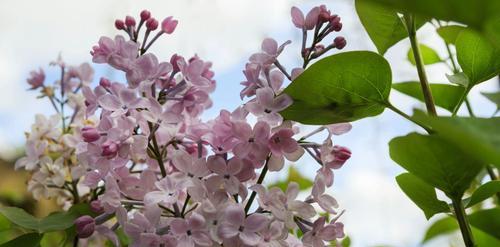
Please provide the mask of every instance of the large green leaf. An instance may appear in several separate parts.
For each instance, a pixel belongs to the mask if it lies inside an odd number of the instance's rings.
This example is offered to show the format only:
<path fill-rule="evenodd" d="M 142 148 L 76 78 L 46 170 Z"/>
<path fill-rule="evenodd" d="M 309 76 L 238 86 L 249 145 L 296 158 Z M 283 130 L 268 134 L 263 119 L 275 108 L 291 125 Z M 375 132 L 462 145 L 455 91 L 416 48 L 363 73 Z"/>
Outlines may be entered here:
<path fill-rule="evenodd" d="M 490 181 L 482 185 L 474 191 L 474 192 L 470 198 L 465 199 L 465 207 L 470 207 L 489 198 L 495 194 L 500 192 L 500 181 L 496 180 L 497 181 Z"/>
<path fill-rule="evenodd" d="M 293 104 L 281 113 L 285 118 L 307 124 L 328 124 L 354 121 L 363 118 L 377 115 L 383 112 L 385 107 L 388 103 L 388 98 L 391 88 L 391 70 L 389 64 L 383 57 L 376 53 L 368 51 L 353 51 L 333 55 L 320 60 L 307 69 L 283 91 L 294 99 Z"/>
<path fill-rule="evenodd" d="M 470 29 L 466 29 L 459 34 L 456 40 L 457 59 L 462 69 L 469 79 L 472 86 L 487 80 L 498 74 L 500 70 L 500 52 L 486 39 L 479 33 Z"/>
<path fill-rule="evenodd" d="M 455 44 L 455 42 L 460 32 L 467 28 L 463 27 L 465 26 L 453 25 L 449 25 L 447 26 L 439 27 L 436 31 L 446 43 L 453 44 Z"/>
<path fill-rule="evenodd" d="M 438 63 L 443 61 L 442 60 L 436 51 L 430 47 L 422 44 L 419 44 L 419 48 L 423 61 L 424 64 L 427 65 Z M 410 48 L 407 53 L 407 58 L 410 62 L 413 65 L 417 65 L 416 64 L 412 48 Z"/>
<path fill-rule="evenodd" d="M 494 164 L 500 168 L 500 117 L 490 118 L 447 117 L 431 117 L 420 111 L 415 111 L 413 118 L 429 126 L 441 136 L 451 142 L 455 145 L 461 148 L 461 152 L 473 157 L 487 164 Z"/>
<path fill-rule="evenodd" d="M 395 10 L 373 3 L 368 0 L 356 0 L 355 3 L 356 10 L 359 17 L 368 34 L 375 45 L 379 53 L 383 55 L 388 49 L 401 40 L 408 36 L 405 26 Z"/>
<path fill-rule="evenodd" d="M 496 0 L 410 0 L 370 0 L 373 2 L 381 3 L 388 7 L 395 8 L 402 12 L 410 12 L 442 20 L 459 22 L 468 25 L 485 34 L 486 37 L 498 48 L 500 48 L 500 24 L 500 1 Z"/>
<path fill-rule="evenodd" d="M 489 234 L 477 228 L 473 227 L 471 227 L 472 233 L 474 237 L 476 245 L 479 247 L 487 247 L 500 246 L 500 240 Z"/>
<path fill-rule="evenodd" d="M 458 103 L 464 91 L 463 87 L 446 84 L 430 84 L 431 89 L 435 104 L 446 109 L 451 112 L 452 112 L 455 107 Z M 424 102 L 424 98 L 420 84 L 420 82 L 410 81 L 412 82 L 408 82 L 396 83 L 392 85 L 393 89 L 417 99 Z"/>
<path fill-rule="evenodd" d="M 464 191 L 468 189 L 471 183 L 484 166 L 484 163 L 465 154 L 453 144 L 435 135 L 423 135 L 415 133 L 409 135 L 392 139 L 389 144 L 391 158 L 397 163 L 404 168 L 427 183 L 443 191 L 446 195 L 452 199 L 461 199 Z"/>
<path fill-rule="evenodd" d="M 88 205 L 81 204 L 77 204 L 71 208 L 68 212 L 58 212 L 51 214 L 44 218 L 36 218 L 22 209 L 15 207 L 0 207 L 0 213 L 4 215 L 8 219 L 15 224 L 20 226 L 26 229 L 34 230 L 40 233 L 47 232 L 63 230 L 70 228 L 72 226 L 75 219 L 83 214 L 87 214 L 86 213 L 88 209 Z"/>
<path fill-rule="evenodd" d="M 458 224 L 455 218 L 450 217 L 446 216 L 446 217 L 436 221 L 428 228 L 422 241 L 422 243 L 424 243 L 436 237 L 444 234 L 448 234 L 458 229 Z"/>
<path fill-rule="evenodd" d="M 424 213 L 427 219 L 429 219 L 434 215 L 438 213 L 444 212 L 448 212 L 449 210 L 448 204 L 445 202 L 437 199 L 435 188 L 431 186 L 417 177 L 409 173 L 403 173 L 396 177 L 396 180 L 399 186 L 403 191 Z"/>
<path fill-rule="evenodd" d="M 36 233 L 29 233 L 20 236 L 16 238 L 1 245 L 0 246 L 1 247 L 36 247 L 40 246 L 40 241 L 43 235 Z"/>
<path fill-rule="evenodd" d="M 477 211 L 469 215 L 468 217 L 470 224 L 476 228 L 481 230 L 498 239 L 500 239 L 500 208 L 495 208 Z"/>

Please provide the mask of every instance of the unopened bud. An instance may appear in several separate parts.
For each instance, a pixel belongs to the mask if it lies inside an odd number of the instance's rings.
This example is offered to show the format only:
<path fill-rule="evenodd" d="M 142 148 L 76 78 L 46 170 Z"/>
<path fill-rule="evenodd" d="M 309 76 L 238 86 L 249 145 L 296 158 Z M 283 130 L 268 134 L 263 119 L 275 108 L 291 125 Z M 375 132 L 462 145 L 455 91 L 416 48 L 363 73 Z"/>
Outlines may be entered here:
<path fill-rule="evenodd" d="M 125 20 L 125 24 L 127 27 L 131 27 L 136 25 L 136 22 L 134 18 L 130 16 L 126 16 Z"/>
<path fill-rule="evenodd" d="M 124 21 L 118 19 L 116 20 L 115 21 L 115 28 L 119 30 L 121 30 L 125 29 L 125 25 Z"/>
<path fill-rule="evenodd" d="M 144 11 L 141 11 L 140 16 L 141 20 L 144 21 L 148 20 L 151 16 L 151 15 L 150 11 L 146 10 L 142 10 Z"/>
<path fill-rule="evenodd" d="M 335 15 L 333 16 L 332 16 L 330 20 L 331 30 L 338 32 L 342 29 L 342 27 L 341 18 L 339 16 Z"/>
<path fill-rule="evenodd" d="M 40 68 L 37 72 L 36 70 L 30 72 L 30 78 L 27 79 L 28 84 L 30 84 L 31 85 L 31 89 L 35 89 L 41 87 L 43 84 L 45 79 L 45 75 L 44 71 Z"/>
<path fill-rule="evenodd" d="M 181 58 L 182 57 L 176 54 L 173 54 L 170 59 L 170 63 L 171 63 L 173 69 L 172 73 L 176 73 L 180 71 L 180 69 L 178 63 L 178 62 Z"/>
<path fill-rule="evenodd" d="M 158 27 L 159 23 L 156 19 L 152 18 L 149 18 L 146 22 L 146 26 L 147 30 L 152 31 L 156 30 Z"/>
<path fill-rule="evenodd" d="M 334 156 L 334 162 L 339 169 L 349 158 L 350 158 L 352 153 L 351 152 L 348 148 L 341 146 L 340 146 L 337 145 L 333 147 L 333 151 L 332 152 Z"/>
<path fill-rule="evenodd" d="M 74 222 L 76 229 L 77 234 L 79 238 L 86 238 L 90 237 L 93 233 L 95 229 L 95 219 L 87 215 L 85 215 L 76 219 Z"/>
<path fill-rule="evenodd" d="M 97 213 L 101 213 L 105 210 L 104 209 L 102 206 L 100 201 L 99 200 L 95 200 L 90 203 L 90 208 L 93 212 Z"/>
<path fill-rule="evenodd" d="M 111 84 L 110 80 L 104 77 L 101 77 L 100 81 L 99 82 L 100 86 L 105 87 L 103 88 L 108 88 L 112 85 Z"/>
<path fill-rule="evenodd" d="M 346 45 L 346 41 L 344 37 L 340 36 L 339 36 L 334 39 L 334 44 L 336 48 L 340 50 L 341 49 L 343 49 Z"/>
<path fill-rule="evenodd" d="M 102 155 L 104 156 L 113 157 L 117 154 L 118 150 L 118 144 L 114 141 L 110 140 L 106 140 L 101 146 L 102 150 Z"/>
<path fill-rule="evenodd" d="M 96 128 L 87 126 L 82 128 L 81 131 L 83 139 L 86 142 L 92 142 L 97 141 L 100 137 L 100 135 Z"/>
<path fill-rule="evenodd" d="M 162 21 L 161 27 L 162 31 L 168 34 L 169 34 L 173 33 L 178 23 L 178 21 L 172 18 L 174 17 L 171 16 L 166 18 Z"/>

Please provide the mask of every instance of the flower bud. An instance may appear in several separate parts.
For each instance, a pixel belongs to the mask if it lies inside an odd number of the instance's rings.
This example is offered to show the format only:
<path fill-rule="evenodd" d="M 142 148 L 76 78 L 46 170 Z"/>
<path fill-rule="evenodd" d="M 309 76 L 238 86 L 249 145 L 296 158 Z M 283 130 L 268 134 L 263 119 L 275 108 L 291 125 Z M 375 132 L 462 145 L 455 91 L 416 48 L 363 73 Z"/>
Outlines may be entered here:
<path fill-rule="evenodd" d="M 170 63 L 171 63 L 173 69 L 172 73 L 176 73 L 180 71 L 180 69 L 178 63 L 178 62 L 181 58 L 182 57 L 176 54 L 173 54 L 170 59 Z"/>
<path fill-rule="evenodd" d="M 115 28 L 119 30 L 121 30 L 125 29 L 125 25 L 124 21 L 118 19 L 116 20 L 115 21 Z"/>
<path fill-rule="evenodd" d="M 105 156 L 112 157 L 116 155 L 118 151 L 118 144 L 115 142 L 111 140 L 108 140 L 101 144 L 102 151 L 102 155 Z"/>
<path fill-rule="evenodd" d="M 147 30 L 152 31 L 156 30 L 157 29 L 159 24 L 157 20 L 153 18 L 149 18 L 146 22 L 146 26 Z"/>
<path fill-rule="evenodd" d="M 136 22 L 134 18 L 130 16 L 126 16 L 125 20 L 125 24 L 127 27 L 131 27 L 136 25 Z"/>
<path fill-rule="evenodd" d="M 340 168 L 351 156 L 351 152 L 348 148 L 341 146 L 335 145 L 333 148 L 332 152 L 334 156 L 334 160 L 333 162 Z"/>
<path fill-rule="evenodd" d="M 79 238 L 86 238 L 90 237 L 93 233 L 95 229 L 95 219 L 87 215 L 85 215 L 76 219 L 74 222 L 76 229 L 77 234 Z"/>
<path fill-rule="evenodd" d="M 151 15 L 150 11 L 146 10 L 142 10 L 144 11 L 141 11 L 140 16 L 141 20 L 144 21 L 148 20 L 151 16 Z"/>
<path fill-rule="evenodd" d="M 172 18 L 174 17 L 171 16 L 166 18 L 162 21 L 161 26 L 162 31 L 168 34 L 169 34 L 173 33 L 178 23 L 178 21 Z"/>
<path fill-rule="evenodd" d="M 339 16 L 335 15 L 333 16 L 332 16 L 330 20 L 331 30 L 338 32 L 342 29 L 342 27 L 341 18 Z"/>
<path fill-rule="evenodd" d="M 100 81 L 99 82 L 100 86 L 105 87 L 103 88 L 108 88 L 112 85 L 111 84 L 110 80 L 104 77 L 101 77 Z"/>
<path fill-rule="evenodd" d="M 83 139 L 86 142 L 92 142 L 97 141 L 100 137 L 100 135 L 96 128 L 87 126 L 82 128 L 81 131 Z"/>
<path fill-rule="evenodd" d="M 100 201 L 99 200 L 95 200 L 90 203 L 90 207 L 91 211 L 95 212 L 96 213 L 101 213 L 105 210 L 104 209 L 102 206 Z"/>
<path fill-rule="evenodd" d="M 27 79 L 28 84 L 32 85 L 31 86 L 31 89 L 35 89 L 41 87 L 43 84 L 45 79 L 45 75 L 44 71 L 40 68 L 38 71 L 34 70 L 30 72 L 30 78 Z"/>
<path fill-rule="evenodd" d="M 341 49 L 345 47 L 346 45 L 346 41 L 344 37 L 340 36 L 339 36 L 334 39 L 334 44 L 336 48 L 340 50 Z"/>

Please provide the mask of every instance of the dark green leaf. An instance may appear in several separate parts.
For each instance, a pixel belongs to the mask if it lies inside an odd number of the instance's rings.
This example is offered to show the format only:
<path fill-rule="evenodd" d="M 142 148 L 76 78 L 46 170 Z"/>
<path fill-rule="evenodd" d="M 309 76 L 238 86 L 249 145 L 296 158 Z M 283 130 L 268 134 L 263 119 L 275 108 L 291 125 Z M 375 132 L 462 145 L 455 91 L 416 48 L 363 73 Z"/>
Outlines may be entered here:
<path fill-rule="evenodd" d="M 4 216 L 1 213 L 0 215 L 0 232 L 3 231 L 10 229 L 11 227 L 10 221 Z"/>
<path fill-rule="evenodd" d="M 464 91 L 463 87 L 446 84 L 430 84 L 431 89 L 434 100 L 436 105 L 444 108 L 451 112 L 452 112 L 455 107 L 458 103 Z M 413 97 L 423 102 L 424 102 L 424 98 L 420 84 L 420 82 L 403 82 L 401 83 L 397 83 L 392 85 L 393 89 L 405 94 Z"/>
<path fill-rule="evenodd" d="M 479 247 L 487 247 L 500 246 L 500 240 L 494 237 L 489 234 L 474 227 L 471 227 L 472 233 L 474 237 L 476 245 Z"/>
<path fill-rule="evenodd" d="M 385 59 L 377 53 L 366 51 L 352 51 L 329 56 L 317 62 L 307 69 L 286 88 L 284 92 L 292 97 L 295 102 L 281 113 L 285 118 L 307 124 L 328 124 L 354 121 L 363 118 L 378 115 L 384 111 L 391 88 L 391 68 Z"/>
<path fill-rule="evenodd" d="M 419 111 L 416 111 L 413 117 L 417 120 L 430 126 L 442 137 L 453 143 L 455 145 L 461 148 L 462 152 L 479 160 L 486 164 L 494 164 L 500 167 L 500 134 L 500 117 L 490 118 L 447 117 L 431 117 Z"/>
<path fill-rule="evenodd" d="M 500 239 L 500 208 L 493 208 L 489 209 L 477 211 L 469 215 L 468 218 L 471 225 L 480 230 L 498 239 Z"/>
<path fill-rule="evenodd" d="M 376 4 L 366 0 L 356 0 L 355 2 L 356 10 L 361 21 L 371 39 L 377 48 L 378 52 L 383 55 L 388 49 L 401 40 L 409 36 L 403 23 L 395 10 Z"/>
<path fill-rule="evenodd" d="M 483 95 L 489 99 L 489 100 L 497 105 L 497 111 L 499 111 L 500 109 L 500 92 L 492 93 L 488 93 L 482 92 Z"/>
<path fill-rule="evenodd" d="M 461 199 L 464 191 L 468 189 L 471 183 L 484 166 L 482 162 L 475 159 L 465 154 L 453 144 L 435 135 L 428 136 L 415 133 L 409 135 L 392 139 L 389 144 L 391 158 L 397 163 L 404 168 L 427 183 L 445 192 L 447 196 L 453 199 Z"/>
<path fill-rule="evenodd" d="M 458 36 L 456 40 L 457 59 L 463 71 L 467 76 L 472 84 L 469 86 L 472 86 L 487 80 L 498 74 L 500 70 L 500 52 L 485 38 L 479 33 L 470 29 L 468 29 L 461 32 Z"/>
<path fill-rule="evenodd" d="M 442 37 L 445 42 L 451 44 L 455 44 L 456 39 L 460 32 L 467 28 L 457 25 L 449 25 L 447 26 L 440 27 L 435 31 Z"/>
<path fill-rule="evenodd" d="M 437 199 L 436 192 L 434 188 L 417 177 L 409 173 L 403 173 L 396 177 L 397 182 L 399 186 L 403 191 L 424 213 L 427 219 L 429 219 L 434 215 L 438 213 L 444 212 L 448 212 L 449 210 L 448 204 L 445 202 Z"/>
<path fill-rule="evenodd" d="M 1 245 L 0 246 L 1 247 L 36 247 L 40 246 L 40 241 L 43 235 L 36 233 L 29 233 L 20 236 L 16 238 Z"/>
<path fill-rule="evenodd" d="M 472 206 L 487 199 L 495 194 L 500 192 L 500 181 L 489 181 L 478 188 L 476 189 L 470 198 L 465 199 L 465 207 L 467 208 Z"/>
<path fill-rule="evenodd" d="M 444 234 L 448 234 L 458 229 L 458 224 L 455 218 L 449 217 L 445 217 L 433 223 L 427 230 L 425 234 L 425 236 L 422 242 L 423 243 L 424 243 L 436 237 Z"/>
<path fill-rule="evenodd" d="M 423 61 L 425 65 L 433 64 L 437 63 L 442 62 L 442 60 L 439 56 L 437 52 L 433 49 L 425 45 L 421 44 L 419 44 L 420 52 L 422 56 Z M 407 53 L 407 59 L 409 60 L 411 64 L 416 65 L 416 64 L 413 53 L 413 49 L 411 48 L 410 48 Z"/>

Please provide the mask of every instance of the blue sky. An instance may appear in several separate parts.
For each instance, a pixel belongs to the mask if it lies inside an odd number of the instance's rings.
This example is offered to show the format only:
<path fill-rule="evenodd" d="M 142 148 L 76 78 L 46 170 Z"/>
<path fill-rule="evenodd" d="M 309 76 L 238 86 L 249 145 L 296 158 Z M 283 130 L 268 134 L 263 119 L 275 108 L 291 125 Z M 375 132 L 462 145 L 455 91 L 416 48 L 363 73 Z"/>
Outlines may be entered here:
<path fill-rule="evenodd" d="M 30 2 L 6 0 L 0 3 L 0 35 L 10 39 L 0 39 L 0 153 L 5 153 L 23 144 L 23 131 L 27 131 L 37 112 L 48 114 L 52 112 L 49 103 L 35 99 L 36 93 L 27 90 L 25 79 L 31 69 L 45 66 L 61 52 L 68 64 L 77 64 L 91 59 L 88 52 L 101 35 L 115 35 L 112 25 L 115 18 L 120 18 L 129 13 L 138 13 L 144 8 L 149 8 L 156 17 L 173 15 L 181 21 L 175 34 L 158 42 L 154 50 L 160 58 L 166 60 L 174 51 L 189 57 L 195 53 L 214 63 L 218 88 L 212 95 L 214 106 L 203 115 L 208 119 L 218 114 L 221 109 L 233 109 L 240 104 L 239 92 L 241 88 L 239 84 L 244 78 L 241 72 L 248 57 L 259 49 L 261 40 L 265 37 L 273 37 L 281 43 L 290 38 L 294 43 L 286 49 L 281 61 L 290 68 L 297 63 L 299 33 L 290 22 L 289 10 L 293 4 L 307 10 L 323 1 L 234 1 L 230 0 L 206 1 L 197 0 L 185 1 L 89 1 L 74 3 L 63 1 Z M 403 171 L 389 159 L 387 143 L 390 139 L 420 129 L 387 109 L 382 115 L 353 123 L 353 131 L 343 136 L 335 137 L 334 143 L 349 147 L 354 155 L 343 168 L 335 172 L 335 185 L 331 191 L 346 212 L 342 218 L 346 226 L 346 230 L 353 240 L 353 246 L 372 246 L 382 244 L 397 246 L 417 246 L 428 223 L 418 208 L 412 204 L 398 188 L 393 178 Z M 328 1 L 328 6 L 342 17 L 344 28 L 341 33 L 347 38 L 347 50 L 375 50 L 354 12 L 353 1 L 347 0 Z M 403 41 L 391 48 L 385 56 L 392 65 L 394 82 L 418 79 L 416 71 L 405 58 L 410 42 Z M 495 110 L 494 106 L 481 96 L 479 92 L 497 90 L 498 83 L 493 80 L 476 87 L 471 94 L 471 100 L 477 116 L 490 116 Z M 441 56 L 445 56 L 444 47 L 430 25 L 426 25 L 418 34 L 421 42 L 436 49 Z M 394 91 L 391 95 L 391 101 L 409 114 L 415 107 L 422 108 L 423 104 Z M 447 82 L 444 73 L 451 73 L 445 65 L 432 65 L 427 71 L 431 82 Z M 312 159 L 303 159 L 296 165 L 300 171 L 312 178 L 316 169 Z M 96 81 L 103 75 L 115 78 L 123 78 L 122 74 L 114 74 L 105 66 L 96 66 Z M 425 246 L 442 246 L 448 243 L 447 239 L 439 239 Z M 47 70 L 47 80 L 53 80 L 58 73 L 52 67 Z M 24 15 L 20 18 L 14 10 L 22 10 Z M 79 14 L 75 15 L 74 9 L 79 9 Z M 312 127 L 304 127 L 305 131 Z"/>

